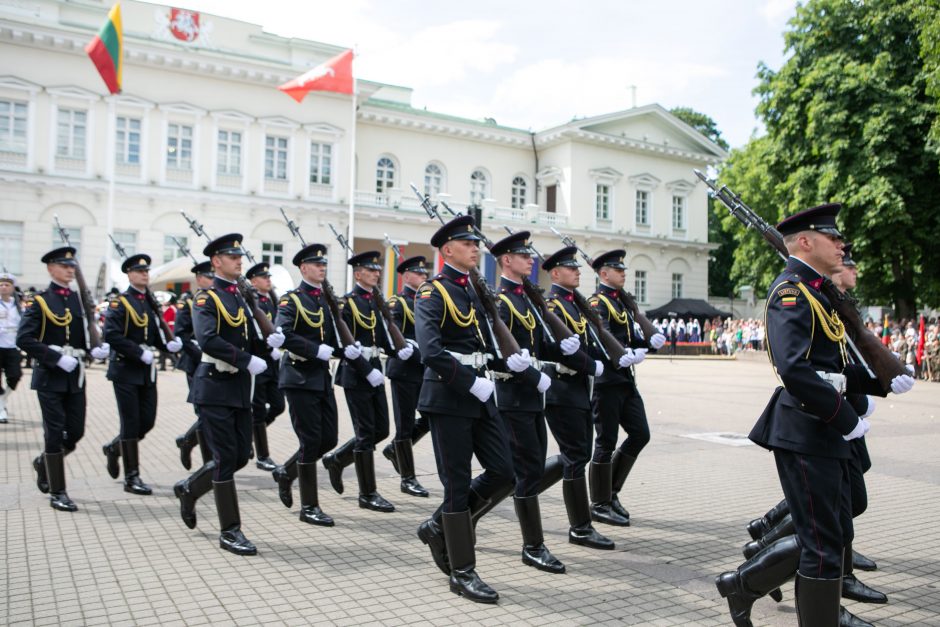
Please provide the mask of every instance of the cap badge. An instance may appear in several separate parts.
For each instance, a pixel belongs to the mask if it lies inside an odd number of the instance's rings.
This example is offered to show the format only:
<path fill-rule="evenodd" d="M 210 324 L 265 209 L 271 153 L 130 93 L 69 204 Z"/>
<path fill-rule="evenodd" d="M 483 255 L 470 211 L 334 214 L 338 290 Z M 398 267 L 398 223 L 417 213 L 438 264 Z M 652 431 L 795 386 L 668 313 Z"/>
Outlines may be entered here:
<path fill-rule="evenodd" d="M 233 243 L 233 247 L 235 248 L 239 248 L 240 246 L 240 242 L 237 240 L 236 239 Z"/>
<path fill-rule="evenodd" d="M 65 256 L 65 258 L 69 259 L 73 257 L 73 255 L 71 251 L 66 251 Z"/>

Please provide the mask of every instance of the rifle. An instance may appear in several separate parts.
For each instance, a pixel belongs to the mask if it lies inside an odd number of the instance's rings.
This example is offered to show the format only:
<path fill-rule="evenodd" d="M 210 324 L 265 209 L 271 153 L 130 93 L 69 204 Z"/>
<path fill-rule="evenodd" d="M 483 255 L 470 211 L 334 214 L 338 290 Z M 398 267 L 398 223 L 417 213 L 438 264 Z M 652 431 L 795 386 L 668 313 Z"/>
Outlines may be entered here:
<path fill-rule="evenodd" d="M 86 335 L 86 348 L 97 347 L 101 345 L 102 341 L 95 320 L 96 313 L 92 298 L 80 266 L 76 259 L 75 272 L 75 277 L 78 288 L 78 296 L 82 306 L 81 314 L 85 321 Z M 55 225 L 61 239 L 67 246 L 71 246 L 67 232 L 61 225 L 57 215 L 54 215 Z"/>
<path fill-rule="evenodd" d="M 260 308 L 255 297 L 256 290 L 247 281 L 243 275 L 238 275 L 237 284 L 240 292 L 242 296 L 252 313 L 254 328 L 259 337 L 265 340 L 269 334 L 276 332 L 273 323 Z M 213 240 L 206 232 L 203 225 L 197 222 L 194 218 L 190 218 L 182 209 L 180 213 L 197 236 L 204 237 L 209 243 Z M 248 257 L 247 250 L 243 249 Z"/>
<path fill-rule="evenodd" d="M 824 277 L 820 290 L 829 301 L 845 325 L 846 333 L 846 342 L 857 363 L 864 366 L 871 377 L 877 378 L 886 393 L 890 389 L 891 382 L 896 376 L 909 374 L 903 364 L 866 328 L 856 307 L 856 300 L 849 295 L 844 294 L 834 285 L 829 277 Z M 708 186 L 710 195 L 718 200 L 728 208 L 731 214 L 748 228 L 755 228 L 776 251 L 785 262 L 789 255 L 781 234 L 771 225 L 758 215 L 735 193 L 725 185 L 719 188 L 700 171 L 696 169 L 694 174 Z"/>
<path fill-rule="evenodd" d="M 337 338 L 341 344 L 341 348 L 355 344 L 356 340 L 345 321 L 342 317 L 339 306 L 338 299 L 329 281 L 324 277 L 322 284 L 322 292 L 329 308 L 334 324 L 334 330 Z M 298 228 L 293 220 L 289 219 L 282 207 L 280 210 L 288 228 L 294 237 L 298 240 L 302 247 L 308 246 Z"/>
<path fill-rule="evenodd" d="M 192 255 L 191 250 L 187 247 L 183 243 L 180 239 L 175 236 L 170 236 L 173 241 L 177 246 L 179 250 L 184 256 L 188 256 L 192 261 L 194 265 L 198 264 L 197 259 Z"/>
<path fill-rule="evenodd" d="M 498 314 L 496 298 L 491 289 L 476 267 L 472 267 L 469 272 L 471 279 L 471 283 L 484 309 L 486 325 L 492 345 L 497 351 L 499 358 L 522 352 L 518 343 Z M 421 194 L 412 182 L 411 188 L 419 199 L 422 207 L 431 219 L 437 219 L 444 225 L 445 220 L 436 207 L 431 204 L 429 196 Z"/>
<path fill-rule="evenodd" d="M 148 285 L 145 292 L 146 299 L 150 308 L 151 308 L 158 321 L 157 325 L 161 338 L 164 344 L 174 339 L 174 335 L 167 322 L 162 315 L 162 308 Z M 110 233 L 108 236 L 119 255 L 122 259 L 126 259 L 128 256 L 123 246 L 116 241 Z"/>

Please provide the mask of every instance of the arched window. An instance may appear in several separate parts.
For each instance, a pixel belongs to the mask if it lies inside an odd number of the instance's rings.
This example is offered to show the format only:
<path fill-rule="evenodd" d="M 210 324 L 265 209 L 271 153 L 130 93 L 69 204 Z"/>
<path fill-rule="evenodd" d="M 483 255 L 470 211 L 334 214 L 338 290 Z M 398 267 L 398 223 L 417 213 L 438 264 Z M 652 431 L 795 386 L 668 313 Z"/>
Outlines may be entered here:
<path fill-rule="evenodd" d="M 430 163 L 425 167 L 424 188 L 425 194 L 432 197 L 436 196 L 443 191 L 444 175 L 441 166 L 435 163 Z"/>
<path fill-rule="evenodd" d="M 396 167 L 394 162 L 388 157 L 382 157 L 377 161 L 376 170 L 376 192 L 381 194 L 386 193 L 391 188 L 395 187 L 395 171 Z"/>
<path fill-rule="evenodd" d="M 527 201 L 527 184 L 525 178 L 521 176 L 516 176 L 512 181 L 511 207 L 517 209 L 522 209 L 525 205 Z"/>
<path fill-rule="evenodd" d="M 481 205 L 484 198 L 488 197 L 488 179 L 486 173 L 478 169 L 471 174 L 470 181 L 470 205 Z"/>

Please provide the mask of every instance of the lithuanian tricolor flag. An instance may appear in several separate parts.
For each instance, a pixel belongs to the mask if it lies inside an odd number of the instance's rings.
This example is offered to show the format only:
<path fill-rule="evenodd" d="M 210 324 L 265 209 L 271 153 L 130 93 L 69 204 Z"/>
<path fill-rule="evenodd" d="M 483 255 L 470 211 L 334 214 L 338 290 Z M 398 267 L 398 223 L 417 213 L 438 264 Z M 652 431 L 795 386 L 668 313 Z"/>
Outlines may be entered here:
<path fill-rule="evenodd" d="M 123 54 L 123 41 L 120 5 L 118 1 L 109 12 L 107 22 L 103 25 L 98 34 L 86 45 L 85 50 L 93 62 L 112 95 L 121 91 Z"/>

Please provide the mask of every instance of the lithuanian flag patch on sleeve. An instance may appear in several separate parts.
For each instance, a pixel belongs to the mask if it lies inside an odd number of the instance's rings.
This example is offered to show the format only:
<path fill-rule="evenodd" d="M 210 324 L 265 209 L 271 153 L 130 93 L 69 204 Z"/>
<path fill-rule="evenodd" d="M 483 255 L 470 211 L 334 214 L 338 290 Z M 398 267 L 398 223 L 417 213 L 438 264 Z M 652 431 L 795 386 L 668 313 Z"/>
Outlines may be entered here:
<path fill-rule="evenodd" d="M 781 297 L 781 305 L 785 307 L 791 307 L 796 305 L 797 300 L 798 299 L 794 296 Z"/>

